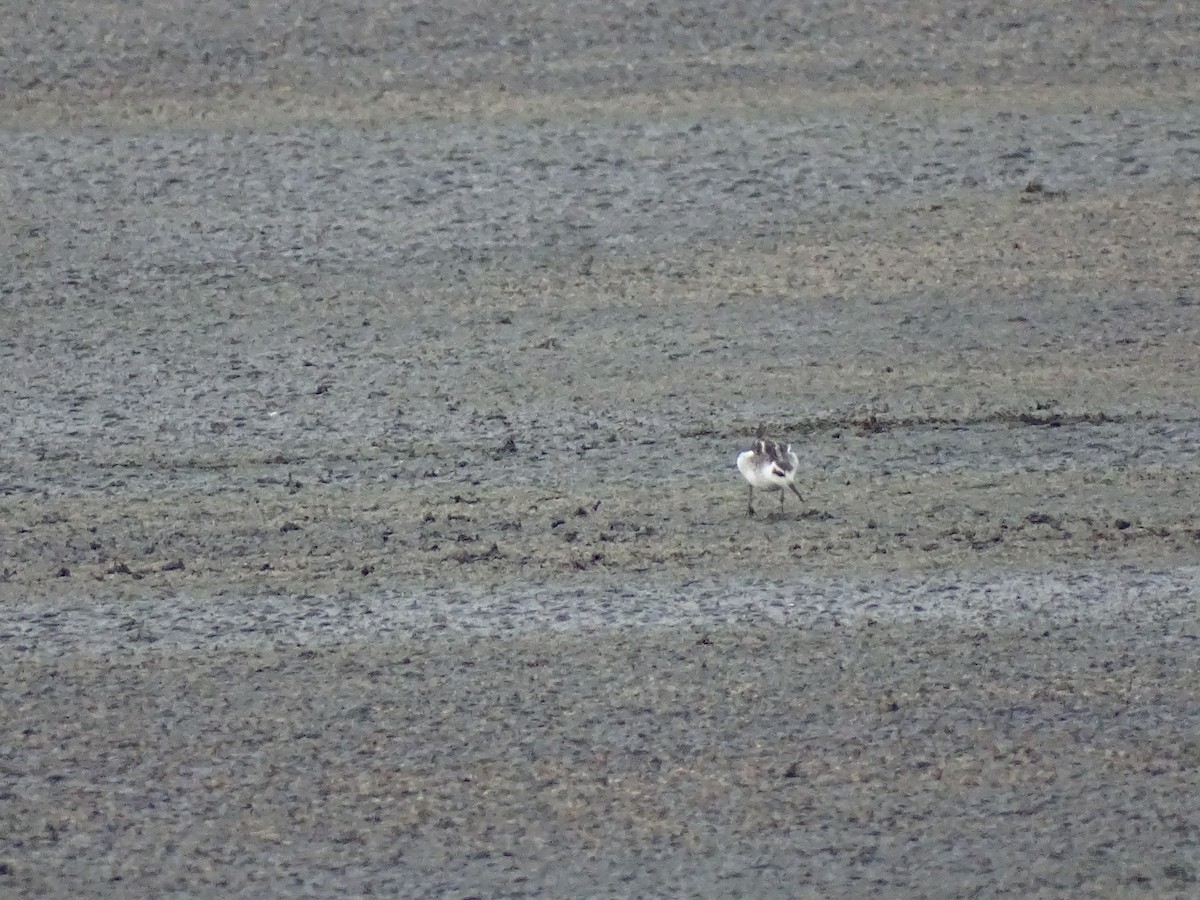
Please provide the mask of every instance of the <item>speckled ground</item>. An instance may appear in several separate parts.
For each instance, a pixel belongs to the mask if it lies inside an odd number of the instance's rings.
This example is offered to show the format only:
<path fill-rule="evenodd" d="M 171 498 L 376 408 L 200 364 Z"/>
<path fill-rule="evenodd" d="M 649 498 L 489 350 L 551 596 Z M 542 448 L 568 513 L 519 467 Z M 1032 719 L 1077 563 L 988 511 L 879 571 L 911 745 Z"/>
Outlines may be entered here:
<path fill-rule="evenodd" d="M 887 5 L 688 4 L 290 5 L 61 3 L 24 4 L 0 34 L 0 259 L 0 722 L 0 893 L 16 896 L 1194 896 L 1200 871 L 1200 609 L 1200 368 L 1200 106 L 1200 19 L 1183 5 L 1062 3 L 1043 10 L 914 2 Z M 800 450 L 802 504 L 761 497 L 753 520 L 732 458 L 762 421 Z"/>

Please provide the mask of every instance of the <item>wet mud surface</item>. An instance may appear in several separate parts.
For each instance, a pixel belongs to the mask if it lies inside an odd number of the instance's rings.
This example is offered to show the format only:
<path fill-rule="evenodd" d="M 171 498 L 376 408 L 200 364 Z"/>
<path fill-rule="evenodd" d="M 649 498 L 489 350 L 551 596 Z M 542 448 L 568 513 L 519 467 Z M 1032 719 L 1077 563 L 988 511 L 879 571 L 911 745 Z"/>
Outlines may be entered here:
<path fill-rule="evenodd" d="M 0 716 L 3 720 L 0 891 L 25 896 L 354 896 L 838 896 L 952 895 L 1191 896 L 1200 875 L 1198 667 L 1200 351 L 1200 140 L 1194 16 L 1151 3 L 1134 14 L 1068 3 L 1059 19 L 999 7 L 969 18 L 936 4 L 901 4 L 885 15 L 839 4 L 801 19 L 769 4 L 628 10 L 529 6 L 298 18 L 282 6 L 252 3 L 229 19 L 190 5 L 153 5 L 135 23 L 106 5 L 72 29 L 73 3 L 32 6 L 5 39 L 0 137 L 5 167 L 0 349 Z M 801 503 L 761 495 L 752 519 L 733 459 L 762 421 L 799 451 Z"/>

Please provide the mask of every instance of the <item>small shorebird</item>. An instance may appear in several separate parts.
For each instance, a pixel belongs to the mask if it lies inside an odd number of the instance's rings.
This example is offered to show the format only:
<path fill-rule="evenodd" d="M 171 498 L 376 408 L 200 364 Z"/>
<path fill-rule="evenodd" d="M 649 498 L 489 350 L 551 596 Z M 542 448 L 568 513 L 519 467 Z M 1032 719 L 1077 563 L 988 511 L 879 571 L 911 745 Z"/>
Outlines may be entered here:
<path fill-rule="evenodd" d="M 754 447 L 740 453 L 736 461 L 737 467 L 749 484 L 748 514 L 753 517 L 753 491 L 756 487 L 762 490 L 780 490 L 780 507 L 782 511 L 784 499 L 784 487 L 790 489 L 802 503 L 803 499 L 793 482 L 798 464 L 798 457 L 791 447 L 766 438 L 764 426 L 759 426 Z"/>

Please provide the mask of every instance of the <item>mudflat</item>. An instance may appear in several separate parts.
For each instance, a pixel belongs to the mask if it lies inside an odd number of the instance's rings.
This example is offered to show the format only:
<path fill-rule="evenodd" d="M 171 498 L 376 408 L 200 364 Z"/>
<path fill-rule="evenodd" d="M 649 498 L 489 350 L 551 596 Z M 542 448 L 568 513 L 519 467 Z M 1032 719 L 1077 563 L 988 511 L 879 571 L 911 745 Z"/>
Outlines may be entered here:
<path fill-rule="evenodd" d="M 1200 876 L 1200 514 L 1200 300 L 1200 13 L 1172 4 L 1007 6 L 732 3 L 414 5 L 156 4 L 10 4 L 0 54 L 4 229 L 0 236 L 0 717 L 0 893 L 15 896 L 1194 896 Z M 757 494 L 754 517 L 733 460 L 761 423 L 799 452 L 802 500 Z"/>

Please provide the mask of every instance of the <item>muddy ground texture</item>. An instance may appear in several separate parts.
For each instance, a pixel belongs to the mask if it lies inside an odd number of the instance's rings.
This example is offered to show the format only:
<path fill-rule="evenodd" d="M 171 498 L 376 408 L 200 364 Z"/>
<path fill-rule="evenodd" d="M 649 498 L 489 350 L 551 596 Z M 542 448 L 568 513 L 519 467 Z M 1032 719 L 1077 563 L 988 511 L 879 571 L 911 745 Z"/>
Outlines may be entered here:
<path fill-rule="evenodd" d="M 961 17 L 952 3 L 814 6 L 801 18 L 786 4 L 654 4 L 645 10 L 517 4 L 394 14 L 337 3 L 318 18 L 255 2 L 226 17 L 190 3 L 152 5 L 134 22 L 115 7 L 30 3 L 0 52 L 0 150 L 5 160 L 0 308 L 0 770 L 0 895 L 537 896 L 1194 896 L 1200 876 L 1200 610 L 1200 367 L 1200 115 L 1196 16 L 1176 7 L 1004 9 Z M 801 503 L 758 495 L 753 518 L 733 459 L 762 421 L 799 451 Z"/>

